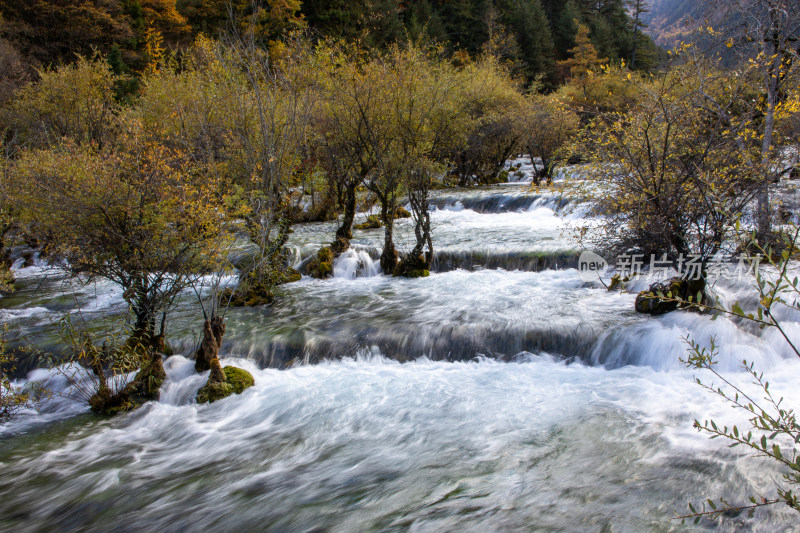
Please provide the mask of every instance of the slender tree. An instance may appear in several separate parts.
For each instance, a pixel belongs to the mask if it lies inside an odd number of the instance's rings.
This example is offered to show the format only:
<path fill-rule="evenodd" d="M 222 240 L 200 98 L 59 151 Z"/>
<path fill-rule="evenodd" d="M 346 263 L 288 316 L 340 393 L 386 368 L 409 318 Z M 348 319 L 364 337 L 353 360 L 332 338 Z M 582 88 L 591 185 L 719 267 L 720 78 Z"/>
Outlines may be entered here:
<path fill-rule="evenodd" d="M 785 170 L 776 166 L 775 134 L 776 124 L 792 84 L 796 82 L 794 77 L 800 64 L 798 40 L 800 36 L 800 3 L 793 0 L 707 0 L 706 5 L 709 18 L 718 24 L 720 32 L 716 33 L 726 41 L 727 46 L 740 52 L 748 67 L 761 77 L 762 93 L 758 106 L 763 116 L 759 122 L 761 143 L 760 161 L 764 177 L 761 182 L 757 197 L 758 203 L 756 216 L 758 232 L 762 240 L 768 240 L 771 230 L 769 185 Z"/>

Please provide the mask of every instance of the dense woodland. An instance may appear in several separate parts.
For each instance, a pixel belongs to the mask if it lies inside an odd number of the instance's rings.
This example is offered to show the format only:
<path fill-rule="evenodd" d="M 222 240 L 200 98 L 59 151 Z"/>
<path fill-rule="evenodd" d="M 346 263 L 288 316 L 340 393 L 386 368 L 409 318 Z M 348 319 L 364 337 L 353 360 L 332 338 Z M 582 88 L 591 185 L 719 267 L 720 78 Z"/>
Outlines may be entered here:
<path fill-rule="evenodd" d="M 569 75 L 558 62 L 569 58 L 579 24 L 586 24 L 599 55 L 612 61 L 624 60 L 641 71 L 655 68 L 658 53 L 651 39 L 643 32 L 645 2 L 570 0 L 538 0 L 473 2 L 469 0 L 397 2 L 390 0 L 368 2 L 257 0 L 111 0 L 97 1 L 75 0 L 50 1 L 8 0 L 0 3 L 0 61 L 5 67 L 4 85 L 16 86 L 37 76 L 36 69 L 74 62 L 77 53 L 87 57 L 98 52 L 109 59 L 116 74 L 141 73 L 151 56 L 147 36 L 158 30 L 168 51 L 186 49 L 200 33 L 212 39 L 253 22 L 258 39 L 275 46 L 290 33 L 304 31 L 313 39 L 337 38 L 384 50 L 394 42 L 441 43 L 449 54 L 475 56 L 488 49 L 512 65 L 512 72 L 552 90 Z M 0 98 L 8 97 L 9 88 L 0 92 Z"/>

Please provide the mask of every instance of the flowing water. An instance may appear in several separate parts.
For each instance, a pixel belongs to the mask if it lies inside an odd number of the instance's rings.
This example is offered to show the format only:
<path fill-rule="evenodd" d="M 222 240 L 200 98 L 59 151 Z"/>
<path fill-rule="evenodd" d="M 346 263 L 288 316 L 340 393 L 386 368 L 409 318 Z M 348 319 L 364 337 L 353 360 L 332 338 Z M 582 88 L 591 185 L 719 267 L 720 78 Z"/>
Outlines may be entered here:
<path fill-rule="evenodd" d="M 111 419 L 91 415 L 83 405 L 58 395 L 0 430 L 0 529 L 10 531 L 202 531 L 672 531 L 686 528 L 670 518 L 685 511 L 687 502 L 722 496 L 741 503 L 751 494 L 769 494 L 780 472 L 693 431 L 692 421 L 712 417 L 730 424 L 743 418 L 691 381 L 694 374 L 678 361 L 686 354 L 685 335 L 706 344 L 713 335 L 720 346 L 720 370 L 731 379 L 748 384 L 737 363 L 744 358 L 755 362 L 790 405 L 800 405 L 800 363 L 774 331 L 759 331 L 726 319 L 678 312 L 654 319 L 633 313 L 634 293 L 608 292 L 600 282 L 584 283 L 575 269 L 580 248 L 571 236 L 574 224 L 588 221 L 585 207 L 554 194 L 532 193 L 524 183 L 478 189 L 440 191 L 432 201 L 436 261 L 430 278 L 398 279 L 379 275 L 375 261 L 382 243 L 382 230 L 355 231 L 353 249 L 336 260 L 333 280 L 307 279 L 282 287 L 272 307 L 228 310 L 223 362 L 251 370 L 257 384 L 241 395 L 199 407 L 193 398 L 207 376 L 194 373 L 191 359 L 202 315 L 188 294 L 171 319 L 169 333 L 176 355 L 165 360 L 168 376 L 159 399 L 132 413 Z M 71 309 L 98 330 L 119 320 L 126 310 L 118 289 L 102 283 L 74 288 L 40 264 L 18 269 L 19 292 L 0 301 L 0 313 L 13 343 L 27 341 L 51 349 L 59 346 L 58 318 Z M 794 516 L 778 507 L 758 512 L 756 522 L 737 515 L 717 524 L 701 523 L 697 529 L 781 531 L 792 529 Z M 333 224 L 298 225 L 291 239 L 299 262 L 333 237 Z M 754 301 L 749 280 L 722 282 L 715 288 L 724 301 Z M 54 370 L 35 369 L 26 377 L 67 395 L 67 381 Z M 788 313 L 782 317 L 789 336 L 800 338 L 800 317 Z M 408 244 L 410 221 L 398 221 L 398 248 Z"/>

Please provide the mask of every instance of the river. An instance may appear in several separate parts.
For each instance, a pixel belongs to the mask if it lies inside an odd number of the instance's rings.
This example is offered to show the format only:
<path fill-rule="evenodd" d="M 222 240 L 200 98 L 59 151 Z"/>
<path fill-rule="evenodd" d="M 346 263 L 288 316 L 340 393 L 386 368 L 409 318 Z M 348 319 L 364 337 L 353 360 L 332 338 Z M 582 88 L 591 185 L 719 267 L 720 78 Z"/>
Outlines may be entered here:
<path fill-rule="evenodd" d="M 379 275 L 375 263 L 382 241 L 382 230 L 354 231 L 353 250 L 337 259 L 333 280 L 307 279 L 282 287 L 272 307 L 228 310 L 223 362 L 251 370 L 256 385 L 241 395 L 200 407 L 192 399 L 206 378 L 193 372 L 192 354 L 202 316 L 189 295 L 174 313 L 168 330 L 176 354 L 165 361 L 168 377 L 158 401 L 114 419 L 92 416 L 84 406 L 57 393 L 68 394 L 66 381 L 52 370 L 33 369 L 26 379 L 42 381 L 58 394 L 37 413 L 26 413 L 0 430 L 0 528 L 9 531 L 248 531 L 678 531 L 687 527 L 670 518 L 688 511 L 687 502 L 722 497 L 734 502 L 771 492 L 780 475 L 772 465 L 708 439 L 691 427 L 694 419 L 742 423 L 743 417 L 693 382 L 695 374 L 678 360 L 686 355 L 685 335 L 705 344 L 714 335 L 720 347 L 720 370 L 728 379 L 749 383 L 738 362 L 754 361 L 789 405 L 800 405 L 800 363 L 775 332 L 682 311 L 652 319 L 633 312 L 634 292 L 609 291 L 599 282 L 583 282 L 575 269 L 580 249 L 570 231 L 578 222 L 592 223 L 586 207 L 550 192 L 532 193 L 524 182 L 476 189 L 438 191 L 431 205 L 437 259 L 430 278 L 400 279 Z M 20 291 L 0 300 L 0 312 L 13 342 L 29 341 L 45 348 L 58 346 L 58 318 L 69 309 L 98 328 L 115 322 L 126 309 L 119 290 L 103 283 L 75 288 L 41 264 L 17 269 Z M 741 515 L 695 526 L 698 530 L 790 530 L 795 519 L 786 508 L 760 510 L 754 522 Z M 291 243 L 299 260 L 332 239 L 332 222 L 296 226 Z M 715 289 L 726 302 L 753 300 L 752 280 L 721 281 Z M 783 325 L 792 337 L 800 338 L 800 318 L 786 312 Z M 412 236 L 409 221 L 398 221 L 398 249 Z"/>

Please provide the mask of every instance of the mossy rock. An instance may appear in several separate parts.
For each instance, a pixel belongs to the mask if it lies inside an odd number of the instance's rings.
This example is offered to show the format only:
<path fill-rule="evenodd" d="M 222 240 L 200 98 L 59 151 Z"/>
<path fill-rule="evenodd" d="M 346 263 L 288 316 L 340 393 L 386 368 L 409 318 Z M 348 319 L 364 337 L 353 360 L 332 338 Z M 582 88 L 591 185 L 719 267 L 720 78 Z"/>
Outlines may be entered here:
<path fill-rule="evenodd" d="M 408 210 L 401 206 L 397 206 L 394 213 L 394 218 L 396 219 L 400 219 L 411 218 L 412 215 Z"/>
<path fill-rule="evenodd" d="M 225 288 L 220 295 L 220 301 L 232 307 L 254 307 L 271 304 L 274 299 L 274 293 L 270 290 L 260 290 L 264 287 L 249 285 L 235 289 Z"/>
<path fill-rule="evenodd" d="M 89 398 L 88 402 L 91 410 L 97 414 L 114 415 L 134 410 L 148 401 L 157 399 L 162 385 L 166 378 L 166 373 L 163 366 L 162 354 L 156 353 L 151 358 L 147 359 L 132 381 L 126 385 L 124 389 L 114 394 L 108 387 L 102 388 Z"/>
<path fill-rule="evenodd" d="M 267 274 L 263 280 L 259 279 L 255 272 L 243 280 L 236 289 L 226 288 L 221 292 L 220 301 L 234 307 L 254 307 L 271 304 L 275 297 L 273 288 L 283 284 L 299 281 L 303 276 L 294 268 L 287 267 Z"/>
<path fill-rule="evenodd" d="M 376 229 L 382 227 L 382 223 L 378 215 L 369 215 L 364 223 L 355 225 L 354 228 L 360 230 L 372 229 Z"/>
<path fill-rule="evenodd" d="M 134 410 L 142 404 L 133 400 L 126 391 L 122 391 L 115 394 L 109 388 L 103 388 L 90 397 L 88 402 L 91 410 L 96 413 L 107 415 L 114 415 Z"/>
<path fill-rule="evenodd" d="M 238 367 L 226 366 L 223 369 L 227 382 L 232 386 L 235 394 L 239 394 L 248 388 L 254 386 L 254 378 L 251 373 Z"/>
<path fill-rule="evenodd" d="M 132 381 L 126 386 L 125 391 L 133 401 L 140 402 L 157 399 L 159 397 L 160 389 L 166 378 L 166 373 L 164 368 L 161 354 L 154 354 L 150 360 L 141 368 Z"/>
<path fill-rule="evenodd" d="M 410 255 L 405 257 L 402 261 L 398 263 L 393 272 L 394 276 L 413 278 L 428 277 L 430 274 L 429 267 L 429 263 L 422 254 L 415 257 Z"/>
<path fill-rule="evenodd" d="M 314 258 L 307 264 L 306 269 L 309 275 L 317 279 L 325 279 L 331 277 L 333 274 L 333 265 L 334 255 L 333 250 L 329 247 L 324 247 L 319 250 Z"/>
<path fill-rule="evenodd" d="M 211 403 L 224 398 L 233 394 L 239 394 L 254 385 L 254 378 L 248 371 L 235 367 L 227 366 L 223 368 L 226 381 L 219 383 L 208 383 L 198 391 L 197 398 L 198 403 Z"/>
<path fill-rule="evenodd" d="M 635 301 L 635 310 L 640 313 L 654 315 L 661 315 L 679 309 L 692 309 L 698 311 L 704 309 L 692 304 L 698 302 L 698 294 L 700 294 L 699 303 L 705 304 L 709 301 L 709 297 L 705 291 L 706 284 L 703 279 L 693 280 L 688 280 L 680 278 L 673 278 L 667 281 L 653 284 L 649 289 L 638 294 Z"/>
<path fill-rule="evenodd" d="M 296 282 L 301 280 L 302 276 L 299 271 L 291 267 L 287 267 L 283 272 L 283 284 Z"/>

